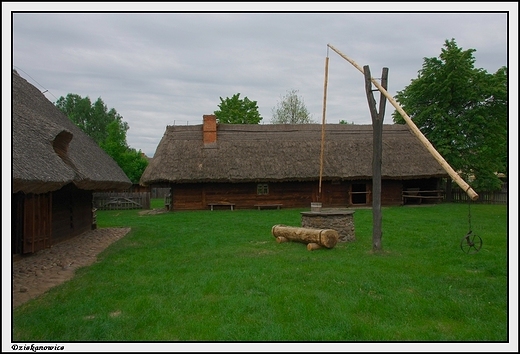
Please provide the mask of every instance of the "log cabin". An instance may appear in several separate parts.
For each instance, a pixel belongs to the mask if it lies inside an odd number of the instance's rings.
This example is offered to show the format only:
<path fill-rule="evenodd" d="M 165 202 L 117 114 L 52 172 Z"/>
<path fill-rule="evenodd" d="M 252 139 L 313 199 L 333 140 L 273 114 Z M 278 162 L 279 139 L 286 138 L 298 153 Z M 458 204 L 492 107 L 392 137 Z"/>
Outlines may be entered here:
<path fill-rule="evenodd" d="M 148 186 L 170 188 L 170 210 L 199 210 L 217 207 L 232 209 L 254 209 L 264 206 L 291 208 L 309 207 L 312 202 L 321 202 L 324 208 L 372 206 L 372 125 L 334 124 L 325 124 L 323 159 L 323 169 L 320 180 L 322 125 L 318 124 L 218 124 L 214 115 L 204 115 L 202 125 L 167 126 L 153 158 L 141 177 L 140 183 Z M 381 205 L 399 205 L 403 203 L 403 190 L 410 188 L 437 190 L 443 178 L 449 175 L 405 125 L 388 124 L 383 126 L 382 191 Z"/>
<path fill-rule="evenodd" d="M 92 229 L 95 222 L 95 214 L 93 208 L 93 192 L 105 190 L 122 190 L 131 186 L 131 182 L 115 161 L 38 90 L 13 70 L 12 75 L 12 177 L 11 242 L 13 256 L 36 252 Z"/>

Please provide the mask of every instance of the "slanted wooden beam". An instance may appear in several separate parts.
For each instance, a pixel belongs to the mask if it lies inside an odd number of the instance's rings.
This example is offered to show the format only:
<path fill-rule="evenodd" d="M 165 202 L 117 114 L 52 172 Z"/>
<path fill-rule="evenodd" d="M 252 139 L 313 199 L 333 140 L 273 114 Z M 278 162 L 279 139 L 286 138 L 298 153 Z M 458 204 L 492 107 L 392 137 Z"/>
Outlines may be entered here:
<path fill-rule="evenodd" d="M 411 130 L 443 168 L 451 177 L 468 195 L 473 200 L 477 200 L 479 196 L 458 174 L 447 162 L 433 146 L 423 134 L 403 109 L 386 90 L 373 78 L 371 78 L 372 82 L 379 90 L 382 93 L 386 96 L 388 100 L 396 109 L 401 115 Z M 362 74 L 365 71 L 356 63 L 331 45 L 328 44 L 329 47 L 359 70 Z"/>

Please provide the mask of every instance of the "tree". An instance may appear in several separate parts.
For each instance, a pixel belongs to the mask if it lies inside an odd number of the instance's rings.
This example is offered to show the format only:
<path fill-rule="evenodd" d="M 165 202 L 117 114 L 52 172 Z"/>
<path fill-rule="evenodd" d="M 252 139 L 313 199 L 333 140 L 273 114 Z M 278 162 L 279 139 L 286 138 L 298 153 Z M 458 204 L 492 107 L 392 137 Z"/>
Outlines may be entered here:
<path fill-rule="evenodd" d="M 84 98 L 76 94 L 69 93 L 66 97 L 59 97 L 55 104 L 75 124 L 84 132 L 94 140 L 106 153 L 114 159 L 133 183 L 137 184 L 149 161 L 139 152 L 129 147 L 126 141 L 126 133 L 129 128 L 128 123 L 124 121 L 122 116 L 113 108 L 109 110 L 101 98 L 99 98 L 92 104 L 88 96 Z"/>
<path fill-rule="evenodd" d="M 501 67 L 492 75 L 483 70 L 474 68 L 474 49 L 461 50 L 453 38 L 451 41 L 446 40 L 439 58 L 426 58 L 418 75 L 404 90 L 398 91 L 395 99 L 436 149 L 456 171 L 460 171 L 461 176 L 476 190 L 489 191 L 500 189 L 501 183 L 496 173 L 507 172 L 507 67 Z M 404 124 L 404 120 L 397 111 L 393 113 L 393 122 Z"/>
<path fill-rule="evenodd" d="M 297 96 L 298 90 L 288 90 L 286 95 L 281 98 L 281 102 L 278 102 L 277 106 L 272 109 L 273 117 L 271 121 L 275 124 L 305 124 L 314 123 L 312 118 L 304 103 L 303 98 Z"/>
<path fill-rule="evenodd" d="M 121 117 L 113 107 L 110 111 L 100 97 L 92 104 L 88 96 L 84 98 L 76 94 L 68 94 L 65 98 L 61 97 L 56 101 L 55 105 L 63 112 L 79 127 L 88 135 L 94 139 L 100 145 L 108 136 L 107 126 L 112 122 L 117 122 L 126 139 L 126 132 L 129 128 L 127 123 L 123 121 Z"/>
<path fill-rule="evenodd" d="M 242 124 L 258 124 L 262 119 L 258 110 L 257 102 L 249 100 L 248 97 L 241 99 L 239 97 L 241 93 L 237 93 L 230 98 L 223 99 L 220 97 L 221 102 L 218 106 L 221 110 L 213 111 L 219 123 Z"/>
<path fill-rule="evenodd" d="M 117 121 L 113 121 L 108 124 L 106 130 L 108 134 L 106 139 L 100 144 L 101 148 L 116 161 L 128 178 L 134 183 L 138 183 L 144 171 L 148 164 L 148 160 L 143 156 L 142 152 L 129 147 L 126 142 L 126 131 L 121 130 Z"/>

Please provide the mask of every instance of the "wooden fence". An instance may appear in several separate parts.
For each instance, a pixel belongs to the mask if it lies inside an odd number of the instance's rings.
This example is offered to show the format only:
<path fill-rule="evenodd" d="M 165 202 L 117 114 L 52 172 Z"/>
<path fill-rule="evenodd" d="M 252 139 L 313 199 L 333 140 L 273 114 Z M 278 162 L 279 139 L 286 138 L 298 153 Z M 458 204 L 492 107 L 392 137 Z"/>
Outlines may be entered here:
<path fill-rule="evenodd" d="M 110 192 L 106 193 L 93 193 L 93 206 L 98 210 L 116 210 L 139 209 L 150 209 L 150 192 Z"/>
<path fill-rule="evenodd" d="M 478 192 L 479 198 L 473 203 L 488 204 L 507 204 L 508 198 L 508 193 L 503 191 L 499 192 Z M 459 189 L 452 191 L 452 202 L 468 202 L 468 195 L 463 191 Z"/>

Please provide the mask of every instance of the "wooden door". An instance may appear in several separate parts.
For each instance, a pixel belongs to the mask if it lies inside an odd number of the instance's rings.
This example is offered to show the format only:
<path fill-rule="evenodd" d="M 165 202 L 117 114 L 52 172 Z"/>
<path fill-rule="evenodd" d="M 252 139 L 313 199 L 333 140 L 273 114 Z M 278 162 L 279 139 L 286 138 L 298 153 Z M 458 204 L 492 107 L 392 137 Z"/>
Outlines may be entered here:
<path fill-rule="evenodd" d="M 51 232 L 52 200 L 51 193 L 47 193 L 45 194 L 29 194 L 25 196 L 24 207 L 23 234 L 23 253 L 33 253 L 51 246 Z"/>

